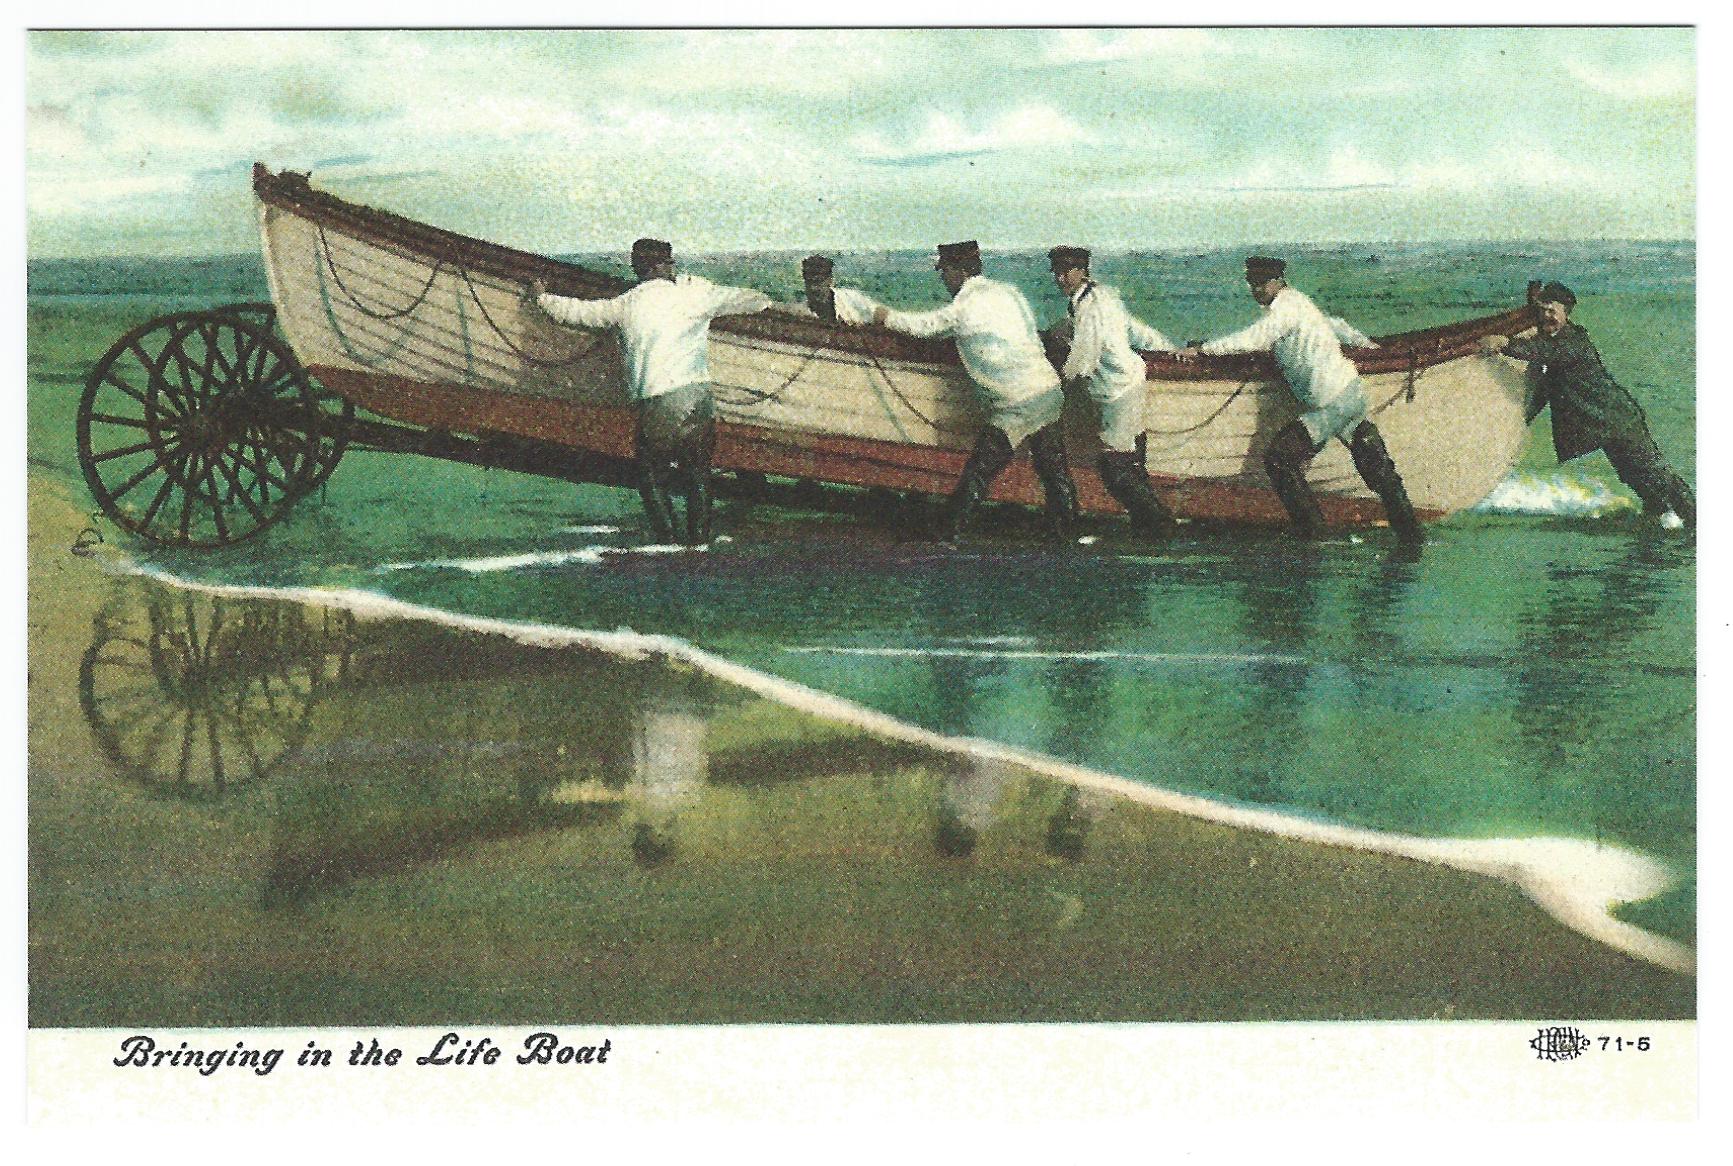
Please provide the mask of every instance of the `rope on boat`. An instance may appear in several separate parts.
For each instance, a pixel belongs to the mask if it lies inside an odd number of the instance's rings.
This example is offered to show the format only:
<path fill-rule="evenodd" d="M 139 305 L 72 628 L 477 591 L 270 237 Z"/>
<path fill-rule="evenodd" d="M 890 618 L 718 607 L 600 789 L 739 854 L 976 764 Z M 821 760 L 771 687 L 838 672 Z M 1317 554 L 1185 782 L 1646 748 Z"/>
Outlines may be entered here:
<path fill-rule="evenodd" d="M 747 404 L 755 406 L 778 400 L 805 372 L 817 355 L 819 349 L 812 347 L 793 373 L 789 376 L 774 390 L 758 390 L 750 386 L 714 380 L 711 382 L 715 387 L 733 390 L 745 395 L 746 401 L 734 400 L 730 404 Z"/>
<path fill-rule="evenodd" d="M 397 338 L 381 355 L 369 356 L 356 348 L 338 320 L 323 269 L 316 266 L 321 301 L 330 329 L 345 353 L 349 358 L 370 368 L 378 368 L 397 358 L 409 336 L 408 328 L 399 329 Z"/>
<path fill-rule="evenodd" d="M 561 359 L 549 360 L 534 357 L 517 345 L 494 319 L 480 296 L 470 272 L 460 267 L 458 270 L 483 318 L 507 350 L 529 366 L 540 368 L 563 368 L 570 367 L 594 355 L 608 339 L 605 332 L 598 333 L 589 347 L 582 352 Z"/>
<path fill-rule="evenodd" d="M 378 312 L 361 302 L 345 283 L 334 262 L 332 251 L 322 223 L 317 223 L 316 227 L 324 264 L 342 293 L 357 310 L 376 320 L 394 320 L 410 315 L 421 306 L 430 292 L 443 268 L 443 260 L 436 261 L 425 285 L 408 306 L 396 312 Z"/>
<path fill-rule="evenodd" d="M 1409 363 L 1402 386 L 1380 405 L 1370 410 L 1368 416 L 1376 415 L 1385 411 L 1401 399 L 1405 403 L 1412 403 L 1416 396 L 1416 389 L 1423 374 L 1430 370 L 1431 365 L 1423 365 L 1419 347 L 1415 346 L 1409 349 Z M 1437 354 L 1440 344 L 1435 342 L 1433 356 Z"/>
<path fill-rule="evenodd" d="M 1163 436 L 1177 436 L 1195 433 L 1207 427 L 1221 417 L 1226 411 L 1249 387 L 1260 382 L 1248 380 L 1241 382 L 1231 395 L 1207 418 L 1193 426 L 1173 430 L 1147 429 L 1147 433 Z"/>
<path fill-rule="evenodd" d="M 898 400 L 912 415 L 937 432 L 940 427 L 935 420 L 927 416 L 910 401 L 884 368 L 874 353 L 868 351 L 866 355 L 889 389 Z"/>

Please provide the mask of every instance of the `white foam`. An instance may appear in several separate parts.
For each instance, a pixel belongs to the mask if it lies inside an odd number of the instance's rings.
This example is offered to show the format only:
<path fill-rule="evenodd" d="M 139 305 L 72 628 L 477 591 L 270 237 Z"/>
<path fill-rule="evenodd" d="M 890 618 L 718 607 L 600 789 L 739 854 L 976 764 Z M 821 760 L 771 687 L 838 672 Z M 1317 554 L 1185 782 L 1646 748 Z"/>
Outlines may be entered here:
<path fill-rule="evenodd" d="M 687 664 L 752 693 L 835 723 L 945 753 L 1008 763 L 1081 787 L 1100 790 L 1167 812 L 1295 840 L 1404 857 L 1495 878 L 1510 883 L 1565 926 L 1628 955 L 1680 973 L 1695 975 L 1696 955 L 1688 946 L 1613 918 L 1612 906 L 1649 899 L 1674 885 L 1677 876 L 1660 861 L 1622 847 L 1577 839 L 1550 837 L 1498 839 L 1429 838 L 1318 821 L 1264 809 L 1226 804 L 1106 773 L 994 741 L 944 736 L 840 697 L 746 667 L 669 636 L 641 634 L 624 627 L 613 633 L 458 614 L 367 591 L 201 583 L 124 560 L 103 567 L 125 569 L 176 587 L 229 597 L 285 600 L 347 609 L 362 617 L 416 619 L 509 638 L 534 647 L 584 646 L 635 659 L 656 656 Z"/>
<path fill-rule="evenodd" d="M 600 564 L 605 557 L 638 554 L 667 554 L 695 548 L 673 545 L 652 544 L 638 547 L 594 546 L 554 551 L 528 552 L 520 554 L 462 559 L 447 558 L 389 563 L 374 568 L 382 572 L 452 569 L 478 574 L 505 572 L 575 563 Z"/>
<path fill-rule="evenodd" d="M 1505 479 L 1472 510 L 1485 513 L 1549 515 L 1572 517 L 1596 517 L 1618 510 L 1635 508 L 1633 500 L 1613 491 L 1606 483 L 1561 471 L 1545 477 L 1525 472 L 1515 473 Z"/>
<path fill-rule="evenodd" d="M 610 525 L 573 525 L 558 528 L 558 533 L 589 535 L 617 534 L 622 532 L 622 528 Z"/>
<path fill-rule="evenodd" d="M 859 647 L 828 645 L 783 645 L 782 651 L 795 654 L 829 654 L 870 657 L 947 658 L 970 658 L 1020 660 L 1110 661 L 1165 663 L 1215 663 L 1248 664 L 1276 662 L 1281 663 L 1306 663 L 1303 657 L 1269 654 L 1132 652 L 1115 650 L 1068 651 L 998 648 L 908 647 Z"/>

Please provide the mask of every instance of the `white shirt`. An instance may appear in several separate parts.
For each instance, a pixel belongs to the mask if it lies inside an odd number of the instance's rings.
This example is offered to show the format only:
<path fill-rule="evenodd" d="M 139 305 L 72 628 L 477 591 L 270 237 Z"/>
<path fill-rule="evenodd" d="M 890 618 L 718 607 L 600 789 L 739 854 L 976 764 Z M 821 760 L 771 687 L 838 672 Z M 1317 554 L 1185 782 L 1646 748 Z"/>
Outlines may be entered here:
<path fill-rule="evenodd" d="M 870 324 L 879 304 L 866 294 L 855 289 L 844 287 L 834 287 L 833 292 L 837 321 L 851 325 L 863 325 Z M 805 301 L 784 304 L 776 303 L 771 305 L 774 310 L 812 317 L 816 315 Z"/>
<path fill-rule="evenodd" d="M 611 299 L 587 300 L 544 294 L 537 302 L 557 322 L 574 327 L 618 329 L 628 367 L 628 392 L 633 400 L 645 400 L 689 385 L 709 382 L 708 324 L 715 316 L 756 313 L 771 305 L 768 297 L 756 291 L 716 285 L 700 277 L 680 273 L 674 280 L 650 279 Z"/>
<path fill-rule="evenodd" d="M 1116 290 L 1088 281 L 1070 298 L 1073 332 L 1070 351 L 1061 375 L 1067 380 L 1087 378 L 1089 396 L 1104 403 L 1144 386 L 1148 370 L 1138 351 L 1173 351 L 1176 346 L 1157 330 L 1129 314 Z"/>
<path fill-rule="evenodd" d="M 964 366 L 990 407 L 999 408 L 1024 402 L 1059 387 L 1059 377 L 1045 355 L 1032 310 L 1021 292 L 1012 286 L 979 276 L 969 277 L 948 305 L 929 312 L 890 311 L 884 325 L 889 328 L 918 338 L 954 337 Z"/>
<path fill-rule="evenodd" d="M 1246 328 L 1202 345 L 1201 352 L 1211 355 L 1271 351 L 1296 397 L 1309 409 L 1320 408 L 1332 402 L 1359 377 L 1357 368 L 1341 353 L 1343 339 L 1332 322 L 1309 297 L 1289 286 L 1278 291 L 1262 318 Z M 1342 321 L 1342 326 L 1363 341 L 1364 337 Z"/>

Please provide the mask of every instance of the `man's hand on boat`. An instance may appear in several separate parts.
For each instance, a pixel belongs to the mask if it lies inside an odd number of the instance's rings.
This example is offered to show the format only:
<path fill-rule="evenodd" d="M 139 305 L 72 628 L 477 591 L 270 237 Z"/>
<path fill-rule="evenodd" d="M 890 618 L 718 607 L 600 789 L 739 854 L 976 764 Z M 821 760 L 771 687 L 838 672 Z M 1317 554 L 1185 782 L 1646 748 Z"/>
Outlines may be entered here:
<path fill-rule="evenodd" d="M 1176 359 L 1183 363 L 1194 361 L 1201 355 L 1201 343 L 1195 341 L 1175 350 L 1173 354 Z"/>
<path fill-rule="evenodd" d="M 1493 335 L 1482 338 L 1479 344 L 1480 353 L 1485 356 L 1491 356 L 1499 354 L 1509 343 L 1509 337 L 1502 335 Z"/>

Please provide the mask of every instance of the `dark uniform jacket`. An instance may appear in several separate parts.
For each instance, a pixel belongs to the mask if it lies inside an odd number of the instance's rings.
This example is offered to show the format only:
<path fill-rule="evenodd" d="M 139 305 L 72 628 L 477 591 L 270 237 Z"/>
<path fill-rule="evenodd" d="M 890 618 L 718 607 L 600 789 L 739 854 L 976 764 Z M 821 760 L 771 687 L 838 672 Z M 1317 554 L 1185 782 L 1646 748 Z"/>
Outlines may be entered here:
<path fill-rule="evenodd" d="M 1530 362 L 1528 373 L 1529 396 L 1526 415 L 1531 422 L 1546 405 L 1551 405 L 1555 452 L 1561 463 L 1593 451 L 1611 440 L 1647 434 L 1647 422 L 1641 407 L 1607 372 L 1596 349 L 1583 326 L 1567 323 L 1555 337 L 1540 333 L 1511 341 L 1504 350 L 1509 356 Z"/>

